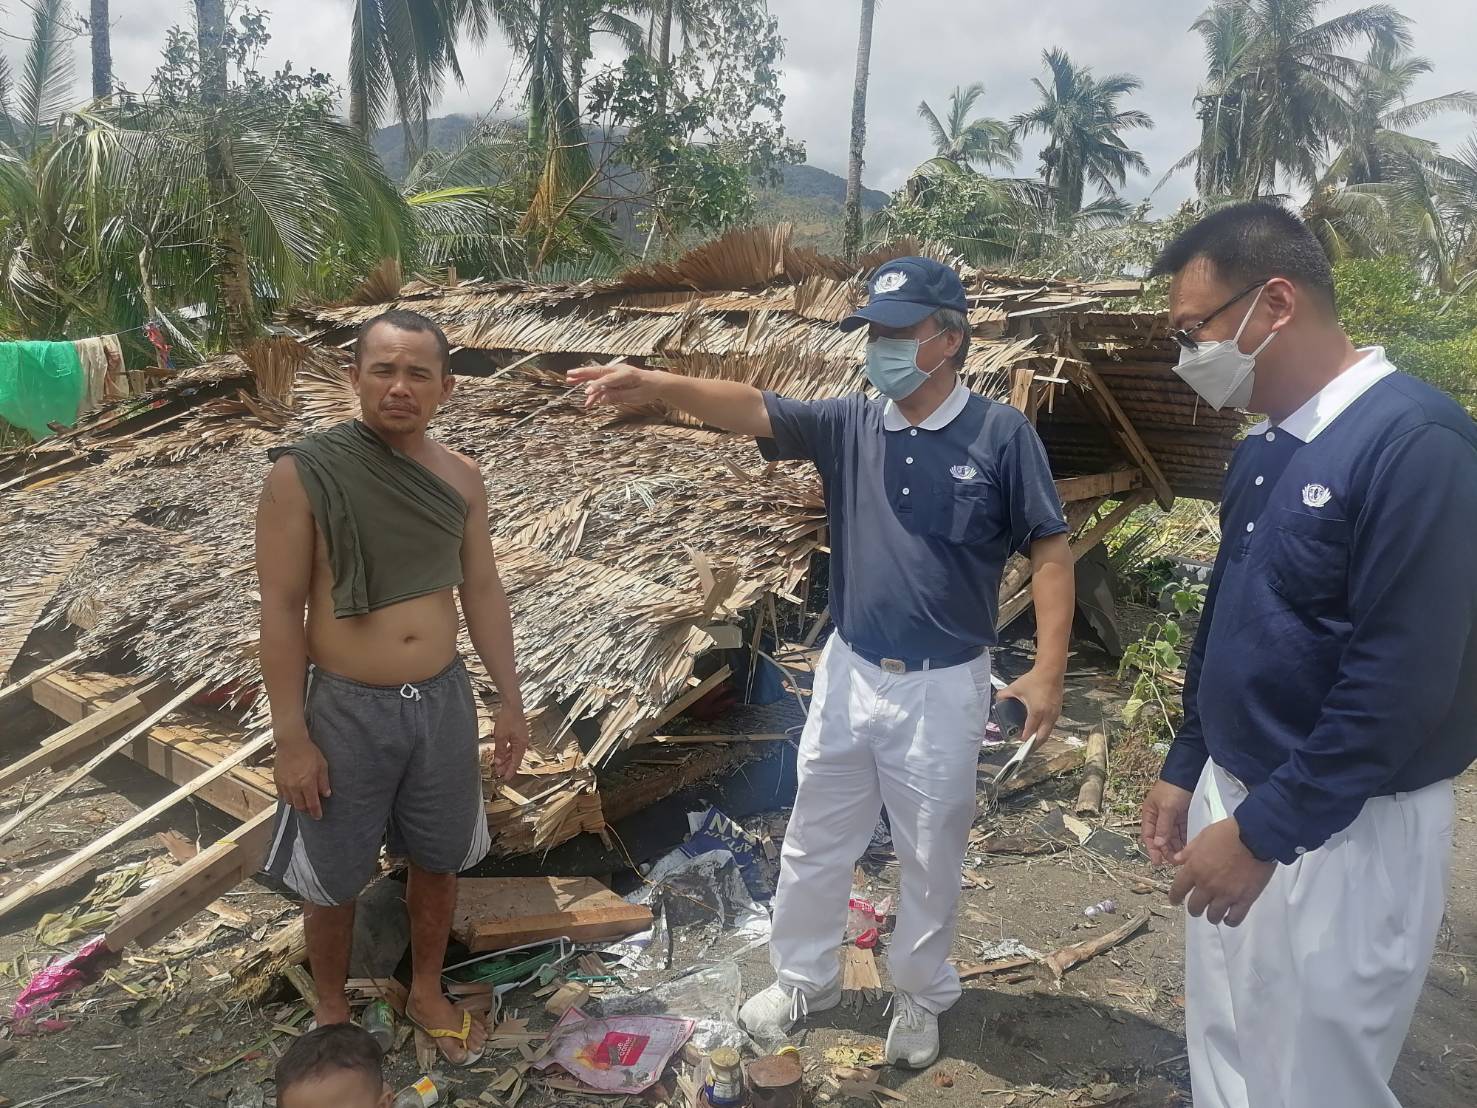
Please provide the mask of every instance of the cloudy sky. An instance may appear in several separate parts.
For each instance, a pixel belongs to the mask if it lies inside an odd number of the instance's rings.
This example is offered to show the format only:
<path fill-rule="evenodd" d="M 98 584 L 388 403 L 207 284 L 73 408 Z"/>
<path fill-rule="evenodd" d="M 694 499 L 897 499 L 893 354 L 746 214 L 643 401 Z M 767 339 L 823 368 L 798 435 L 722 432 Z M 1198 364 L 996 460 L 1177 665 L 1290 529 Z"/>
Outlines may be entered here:
<path fill-rule="evenodd" d="M 1127 71 L 1141 76 L 1145 89 L 1130 102 L 1156 119 L 1156 128 L 1131 136 L 1151 164 L 1151 176 L 1130 183 L 1129 196 L 1143 196 L 1195 141 L 1196 130 L 1191 101 L 1203 71 L 1200 39 L 1188 30 L 1206 0 L 1056 0 L 1052 3 L 988 0 L 878 0 L 869 98 L 866 184 L 892 191 L 931 151 L 916 105 L 926 98 L 942 116 L 951 88 L 982 80 L 988 88 L 983 110 L 1003 119 L 1032 105 L 1036 93 L 1029 80 L 1042 72 L 1041 50 L 1055 45 L 1100 73 Z M 787 98 L 785 120 L 791 135 L 805 142 L 810 163 L 844 174 L 860 0 L 769 0 L 788 43 L 783 83 Z M 274 38 L 266 60 L 275 65 L 289 59 L 300 69 L 312 66 L 342 78 L 346 70 L 350 0 L 254 0 L 270 13 Z M 1436 64 L 1416 92 L 1420 97 L 1477 85 L 1473 0 L 1400 0 L 1399 8 L 1415 20 L 1416 48 Z M 190 0 L 112 0 L 114 68 L 126 87 L 143 88 L 157 63 L 165 27 L 190 19 Z M 516 107 L 518 73 L 509 51 L 500 42 L 463 54 L 467 85 L 448 90 L 441 111 L 480 113 L 500 102 Z M 1424 135 L 1452 146 L 1473 131 L 1473 120 L 1449 115 L 1426 126 Z M 0 0 L 0 34 L 25 35 L 28 0 Z M 1173 204 L 1191 187 L 1183 173 L 1158 193 L 1156 206 Z M 85 95 L 87 64 L 85 42 L 76 49 L 79 95 Z M 0 36 L 0 50 L 16 61 L 25 44 Z M 1329 16 L 1358 6 L 1351 0 L 1328 0 Z M 1035 148 L 1029 148 L 1019 169 L 1035 172 Z"/>

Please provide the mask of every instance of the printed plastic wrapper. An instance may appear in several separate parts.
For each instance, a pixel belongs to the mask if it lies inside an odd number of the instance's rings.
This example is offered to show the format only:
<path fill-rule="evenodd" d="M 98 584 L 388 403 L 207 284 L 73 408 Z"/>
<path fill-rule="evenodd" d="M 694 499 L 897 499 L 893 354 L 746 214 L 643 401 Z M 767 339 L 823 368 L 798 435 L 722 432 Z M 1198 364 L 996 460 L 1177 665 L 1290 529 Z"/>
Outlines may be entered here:
<path fill-rule="evenodd" d="M 548 1056 L 533 1065 L 542 1071 L 556 1064 L 581 1083 L 602 1092 L 636 1095 L 644 1091 L 660 1079 L 673 1056 L 693 1034 L 694 1020 L 655 1016 L 588 1017 L 577 1008 L 569 1008 L 552 1031 Z"/>
<path fill-rule="evenodd" d="M 105 936 L 97 936 L 71 955 L 55 960 L 36 973 L 15 999 L 12 1013 L 17 1029 L 40 1030 L 55 1030 L 57 1021 L 33 1021 L 32 1017 L 65 995 L 97 980 L 104 971 L 119 960 L 119 956 L 105 947 Z"/>
<path fill-rule="evenodd" d="M 738 963 L 731 961 L 722 961 L 650 989 L 631 994 L 602 997 L 597 1005 L 600 1016 L 635 1015 L 660 1015 L 689 1019 L 695 1022 L 691 1040 L 705 1054 L 726 1045 L 742 1053 L 751 1045 L 747 1035 L 738 1026 L 739 1003 L 742 990 L 742 977 Z"/>
<path fill-rule="evenodd" d="M 732 854 L 750 894 L 756 901 L 764 901 L 773 897 L 774 889 L 765 873 L 761 862 L 762 852 L 758 839 L 717 809 L 710 806 L 704 813 L 689 813 L 690 836 L 679 848 L 686 856 L 694 858 L 715 850 L 727 850 Z"/>

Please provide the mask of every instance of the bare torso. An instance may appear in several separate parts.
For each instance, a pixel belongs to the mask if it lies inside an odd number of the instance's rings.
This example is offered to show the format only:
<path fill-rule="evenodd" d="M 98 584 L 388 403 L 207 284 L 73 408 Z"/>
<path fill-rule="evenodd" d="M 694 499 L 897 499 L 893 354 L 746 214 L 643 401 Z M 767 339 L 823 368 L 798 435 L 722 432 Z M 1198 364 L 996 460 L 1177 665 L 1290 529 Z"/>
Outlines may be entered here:
<path fill-rule="evenodd" d="M 452 588 L 394 604 L 358 617 L 335 618 L 331 593 L 333 576 L 323 535 L 315 528 L 315 547 L 307 612 L 306 630 L 309 660 L 327 672 L 368 684 L 387 686 L 424 681 L 440 673 L 456 656 L 459 615 Z M 479 493 L 481 475 L 468 460 L 426 439 L 424 454 L 414 458 L 451 485 L 471 504 Z"/>

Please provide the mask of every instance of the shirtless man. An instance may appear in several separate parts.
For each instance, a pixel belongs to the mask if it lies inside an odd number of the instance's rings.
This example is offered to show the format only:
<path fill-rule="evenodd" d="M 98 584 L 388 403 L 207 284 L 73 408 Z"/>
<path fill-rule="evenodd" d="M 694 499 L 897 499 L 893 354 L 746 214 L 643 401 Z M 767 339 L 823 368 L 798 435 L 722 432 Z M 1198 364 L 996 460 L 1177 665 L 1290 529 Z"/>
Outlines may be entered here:
<path fill-rule="evenodd" d="M 494 727 L 496 772 L 514 774 L 529 740 L 514 663 L 510 610 L 494 561 L 484 483 L 476 464 L 427 438 L 428 423 L 454 390 L 447 339 L 433 321 L 396 309 L 369 321 L 361 328 L 351 380 L 360 401 L 361 417 L 271 453 L 274 460 L 258 508 L 256 546 L 261 599 L 261 661 L 275 737 L 279 815 L 266 868 L 304 898 L 306 947 L 319 1000 L 315 1015 L 320 1027 L 351 1018 L 345 993 L 356 897 L 374 873 L 387 829 L 391 852 L 408 856 L 413 975 L 406 1015 L 432 1034 L 449 1063 L 468 1064 L 480 1056 L 486 1028 L 452 1006 L 441 991 L 441 974 L 456 897 L 456 874 L 481 860 L 490 846 L 481 788 L 474 693 L 457 650 L 457 589 L 471 641 L 499 689 L 502 706 Z"/>

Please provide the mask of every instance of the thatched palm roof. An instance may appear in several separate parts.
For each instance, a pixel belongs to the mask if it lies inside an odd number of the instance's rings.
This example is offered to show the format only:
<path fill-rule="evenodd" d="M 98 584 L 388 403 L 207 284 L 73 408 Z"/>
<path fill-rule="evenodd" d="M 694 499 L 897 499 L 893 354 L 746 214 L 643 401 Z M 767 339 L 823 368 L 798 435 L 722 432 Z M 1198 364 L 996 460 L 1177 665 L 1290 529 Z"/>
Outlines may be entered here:
<path fill-rule="evenodd" d="M 683 372 L 745 380 L 799 396 L 833 395 L 856 389 L 863 338 L 832 328 L 862 294 L 865 285 L 841 262 L 794 248 L 779 230 L 737 232 L 671 263 L 634 269 L 616 280 L 546 288 L 489 282 L 405 285 L 386 300 L 301 310 L 294 318 L 310 340 L 274 339 L 186 374 L 147 397 L 97 413 L 71 434 L 0 462 L 0 586 L 7 600 L 0 630 L 0 681 L 36 625 L 72 626 L 84 658 L 182 685 L 200 677 L 231 691 L 244 730 L 261 726 L 251 534 L 255 501 L 267 467 L 266 449 L 355 414 L 343 350 L 359 323 L 394 303 L 441 321 L 455 344 L 515 368 L 496 377 L 464 378 L 433 428 L 440 440 L 478 460 L 489 487 L 494 537 L 513 608 L 520 671 L 538 739 L 520 778 L 491 802 L 502 850 L 526 850 L 602 826 L 591 765 L 653 728 L 692 682 L 695 658 L 712 646 L 709 624 L 734 620 L 766 594 L 795 595 L 824 537 L 818 485 L 807 466 L 764 467 L 750 442 L 668 420 L 586 413 L 562 380 L 562 368 L 589 357 L 645 357 Z M 1103 313 L 1104 301 L 1132 290 L 966 272 L 975 332 L 965 378 L 978 390 L 1003 399 L 1027 366 L 1048 381 L 1031 394 L 1059 477 L 1158 462 L 1175 492 L 1214 495 L 1234 431 L 1233 419 L 1187 419 L 1193 395 L 1170 374 L 1162 324 L 1155 316 Z M 1079 375 L 1096 365 L 1153 456 L 1148 463 L 1100 420 Z M 490 707 L 495 702 L 488 678 L 473 666 Z"/>

